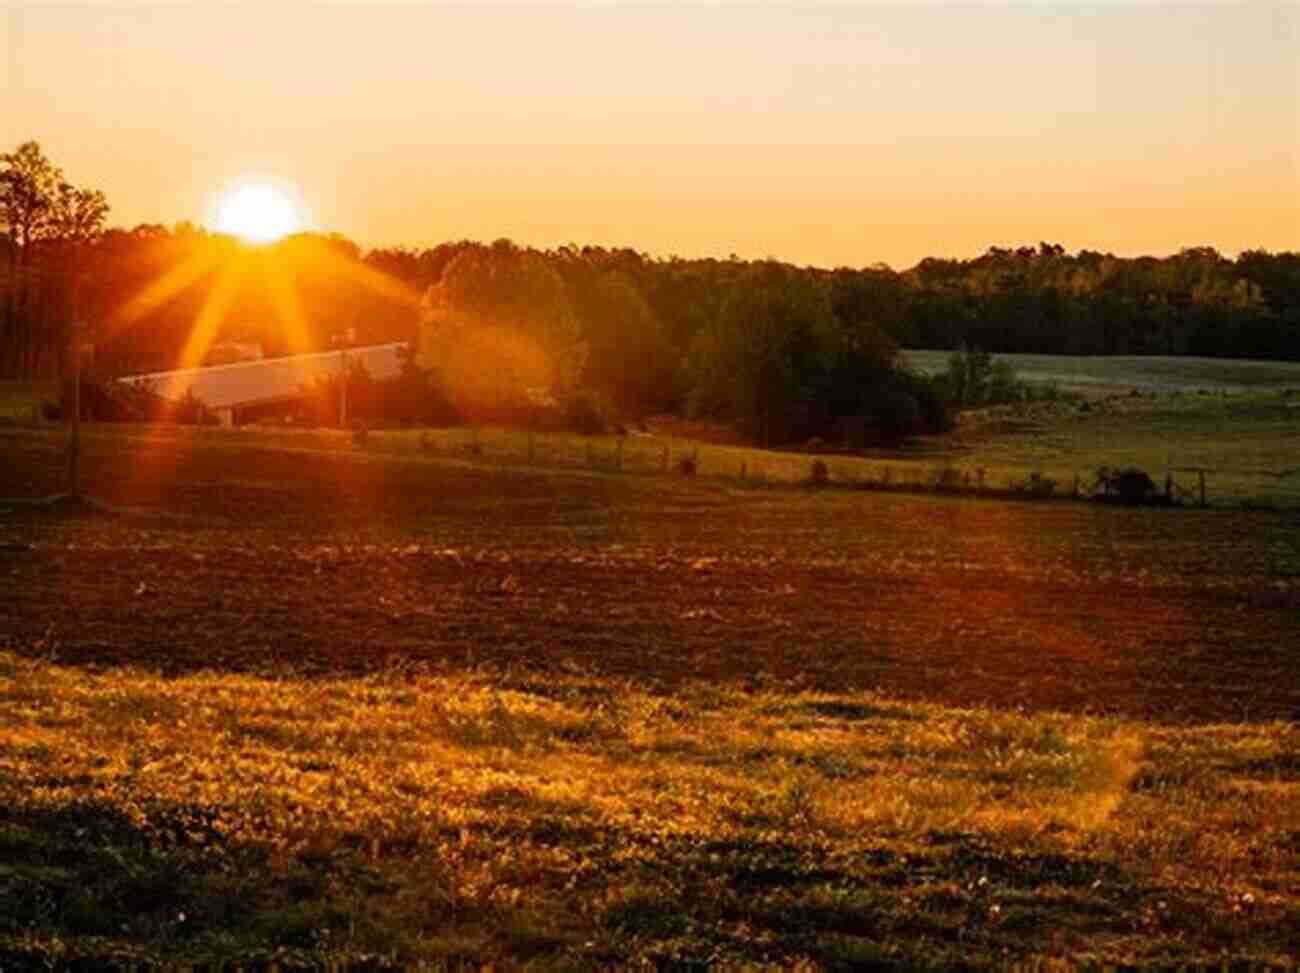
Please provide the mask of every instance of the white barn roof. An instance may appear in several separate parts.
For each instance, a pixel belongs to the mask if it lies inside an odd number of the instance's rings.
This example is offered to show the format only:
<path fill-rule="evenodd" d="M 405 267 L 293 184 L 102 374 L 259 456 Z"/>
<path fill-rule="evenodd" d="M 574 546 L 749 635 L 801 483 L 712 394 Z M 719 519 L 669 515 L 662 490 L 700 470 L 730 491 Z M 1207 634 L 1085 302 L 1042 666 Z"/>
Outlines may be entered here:
<path fill-rule="evenodd" d="M 362 367 L 373 380 L 393 379 L 401 374 L 404 342 L 342 350 L 234 363 L 225 365 L 158 372 L 124 377 L 118 381 L 143 384 L 155 394 L 167 399 L 178 400 L 190 393 L 211 410 L 263 404 L 296 398 L 319 379 L 340 375 L 346 369 Z"/>

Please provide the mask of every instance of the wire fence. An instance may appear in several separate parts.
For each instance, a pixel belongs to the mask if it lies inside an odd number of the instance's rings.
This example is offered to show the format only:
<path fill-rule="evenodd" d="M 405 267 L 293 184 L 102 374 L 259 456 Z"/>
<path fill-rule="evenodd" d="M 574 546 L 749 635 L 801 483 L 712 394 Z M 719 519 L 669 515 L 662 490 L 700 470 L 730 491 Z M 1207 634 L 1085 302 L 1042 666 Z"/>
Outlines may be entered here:
<path fill-rule="evenodd" d="M 1131 497 L 1115 488 L 1098 469 L 1080 469 L 1061 464 L 1036 468 L 982 464 L 977 460 L 935 454 L 909 457 L 790 452 L 633 433 L 625 436 L 590 436 L 497 429 L 456 428 L 428 430 L 387 430 L 351 433 L 350 447 L 374 452 L 438 456 L 502 465 L 584 469 L 601 472 L 709 478 L 751 488 L 794 485 L 1029 499 L 1091 499 L 1123 501 Z M 1300 476 L 1292 485 L 1269 480 L 1265 474 L 1189 466 L 1174 466 L 1153 471 L 1141 501 L 1154 505 L 1210 507 L 1229 505 L 1300 507 Z"/>
<path fill-rule="evenodd" d="M 910 456 L 781 451 L 640 433 L 586 436 L 568 433 L 468 427 L 356 430 L 268 426 L 231 428 L 149 426 L 150 439 L 172 436 L 234 447 L 246 445 L 312 451 L 349 452 L 418 460 L 423 458 L 536 469 L 580 469 L 596 473 L 707 479 L 739 488 L 756 489 L 800 486 L 1037 500 L 1088 499 L 1122 501 L 1130 498 L 1106 483 L 1099 470 L 1075 468 L 1062 464 L 1032 468 L 984 463 L 977 457 L 935 453 Z M 1289 479 L 1246 471 L 1170 465 L 1166 470 L 1154 470 L 1137 500 L 1151 505 L 1277 509 L 1300 509 L 1300 474 Z M 114 425 L 89 426 L 92 438 L 139 435 L 141 427 Z"/>

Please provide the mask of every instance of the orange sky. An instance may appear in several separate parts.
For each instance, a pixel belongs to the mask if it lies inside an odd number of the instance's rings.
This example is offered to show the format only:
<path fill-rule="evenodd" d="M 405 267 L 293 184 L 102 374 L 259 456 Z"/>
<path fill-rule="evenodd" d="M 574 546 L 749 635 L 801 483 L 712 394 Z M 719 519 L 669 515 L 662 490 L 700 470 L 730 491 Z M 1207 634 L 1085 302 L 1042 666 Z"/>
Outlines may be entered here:
<path fill-rule="evenodd" d="M 626 7 L 613 4 L 434 6 L 356 4 L 326 8 L 288 2 L 232 7 L 104 3 L 57 6 L 11 0 L 0 11 L 0 138 L 5 150 L 34 137 L 74 182 L 105 190 L 115 223 L 205 221 L 212 193 L 250 170 L 297 183 L 318 224 L 370 246 L 506 237 L 542 247 L 570 242 L 630 246 L 655 254 L 773 256 L 799 263 L 908 266 L 925 255 L 972 256 L 989 247 L 1052 240 L 1068 247 L 1160 254 L 1203 243 L 1233 254 L 1246 247 L 1300 250 L 1300 8 L 1290 2 L 1187 6 L 1054 4 Z"/>

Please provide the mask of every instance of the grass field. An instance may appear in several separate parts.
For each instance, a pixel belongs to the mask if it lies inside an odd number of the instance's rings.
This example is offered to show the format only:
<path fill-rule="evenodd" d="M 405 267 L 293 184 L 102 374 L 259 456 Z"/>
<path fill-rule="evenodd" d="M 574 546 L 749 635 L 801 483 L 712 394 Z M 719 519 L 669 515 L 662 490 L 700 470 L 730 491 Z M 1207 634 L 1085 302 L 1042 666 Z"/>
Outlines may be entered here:
<path fill-rule="evenodd" d="M 1142 468 L 1160 482 L 1169 470 L 1183 489 L 1199 494 L 1199 481 L 1189 468 L 1206 470 L 1208 500 L 1221 505 L 1261 504 L 1300 508 L 1300 363 L 1149 357 L 1100 358 L 1029 355 L 997 355 L 1012 365 L 1021 379 L 1036 386 L 1053 386 L 1066 396 L 1065 400 L 994 408 L 963 416 L 949 453 L 952 463 L 966 467 L 976 463 L 997 471 L 1042 470 L 1064 484 L 1077 473 L 1090 474 L 1101 466 Z M 946 367 L 947 352 L 911 351 L 905 355 L 919 370 L 934 373 Z"/>
<path fill-rule="evenodd" d="M 967 963 L 1292 961 L 1300 932 L 1300 530 L 1292 513 L 1120 509 L 859 491 L 753 490 L 729 481 L 538 468 L 241 432 L 93 428 L 87 435 L 86 480 L 118 513 L 11 506 L 0 532 L 0 966 L 68 959 L 341 963 L 488 962 L 560 969 L 663 965 L 841 968 Z M 61 439 L 55 432 L 0 428 L 0 496 L 41 495 L 59 487 Z"/>
<path fill-rule="evenodd" d="M 1291 390 L 1300 396 L 1300 363 L 1242 359 L 1234 360 L 1189 357 L 1143 356 L 1082 356 L 1015 354 L 997 354 L 994 359 L 1010 364 L 1022 380 L 1039 385 L 1054 384 L 1063 392 L 1095 397 L 1105 397 L 1137 391 L 1144 394 L 1278 392 Z M 951 351 L 909 350 L 902 353 L 909 365 L 926 374 L 936 374 L 946 369 Z"/>

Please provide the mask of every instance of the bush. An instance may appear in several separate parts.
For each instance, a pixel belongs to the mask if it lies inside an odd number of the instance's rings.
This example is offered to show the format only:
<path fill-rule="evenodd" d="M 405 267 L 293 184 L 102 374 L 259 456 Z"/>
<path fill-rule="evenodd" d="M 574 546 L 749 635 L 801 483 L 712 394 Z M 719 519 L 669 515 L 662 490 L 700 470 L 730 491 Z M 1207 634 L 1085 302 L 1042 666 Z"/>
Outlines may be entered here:
<path fill-rule="evenodd" d="M 925 430 L 920 406 L 916 398 L 909 389 L 900 385 L 890 384 L 879 391 L 876 398 L 874 413 L 880 437 L 887 443 L 897 443 Z"/>
<path fill-rule="evenodd" d="M 680 457 L 677 462 L 676 467 L 679 474 L 685 476 L 692 477 L 696 475 L 697 471 L 697 459 L 696 455 L 692 453 Z"/>
<path fill-rule="evenodd" d="M 1146 472 L 1136 468 L 1116 469 L 1102 467 L 1097 470 L 1096 479 L 1096 486 L 1101 489 L 1105 498 L 1119 503 L 1137 505 L 1152 503 L 1159 495 L 1158 487 Z"/>

